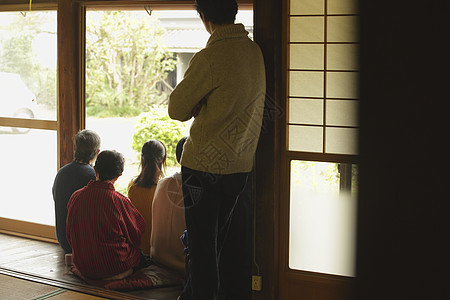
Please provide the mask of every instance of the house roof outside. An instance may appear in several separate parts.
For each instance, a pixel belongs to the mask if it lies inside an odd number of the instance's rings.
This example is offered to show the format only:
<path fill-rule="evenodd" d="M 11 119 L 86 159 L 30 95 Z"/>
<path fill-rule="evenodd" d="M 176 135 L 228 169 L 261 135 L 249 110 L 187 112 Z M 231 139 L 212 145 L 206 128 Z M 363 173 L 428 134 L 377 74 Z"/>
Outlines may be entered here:
<path fill-rule="evenodd" d="M 201 20 L 195 10 L 182 10 L 180 11 L 154 11 L 153 13 L 159 20 L 162 27 L 166 29 L 166 33 L 164 37 L 166 45 L 170 51 L 178 53 L 195 53 L 205 47 L 210 35 L 205 29 Z M 236 23 L 242 23 L 249 32 L 249 37 L 253 39 L 253 11 L 247 10 L 241 10 L 236 17 Z"/>

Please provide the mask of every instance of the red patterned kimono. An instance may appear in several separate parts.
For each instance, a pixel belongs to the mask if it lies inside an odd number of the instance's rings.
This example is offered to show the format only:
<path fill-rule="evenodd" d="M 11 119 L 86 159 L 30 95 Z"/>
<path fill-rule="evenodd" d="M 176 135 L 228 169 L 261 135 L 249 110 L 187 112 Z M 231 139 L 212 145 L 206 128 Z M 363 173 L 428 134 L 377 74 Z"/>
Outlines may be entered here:
<path fill-rule="evenodd" d="M 91 181 L 87 186 L 73 193 L 68 204 L 67 227 L 67 238 L 73 250 L 72 255 L 73 263 L 84 277 L 95 279 L 108 278 L 124 272 L 140 264 L 140 255 L 139 251 L 141 238 L 145 228 L 145 222 L 143 218 L 127 197 L 115 191 L 113 183 L 98 181 Z"/>

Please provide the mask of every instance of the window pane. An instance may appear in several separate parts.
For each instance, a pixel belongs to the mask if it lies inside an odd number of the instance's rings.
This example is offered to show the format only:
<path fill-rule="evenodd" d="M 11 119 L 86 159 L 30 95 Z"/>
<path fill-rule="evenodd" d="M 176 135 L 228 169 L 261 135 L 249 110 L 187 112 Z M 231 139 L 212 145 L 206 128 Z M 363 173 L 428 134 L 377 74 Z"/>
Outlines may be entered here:
<path fill-rule="evenodd" d="M 300 126 L 290 125 L 289 128 L 289 151 L 301 151 L 318 152 L 322 152 L 323 148 L 323 130 L 321 127 L 305 126 Z"/>
<path fill-rule="evenodd" d="M 51 191 L 57 168 L 57 135 L 56 131 L 41 130 L 33 129 L 26 134 L 11 134 L 9 128 L 0 127 L 0 144 L 2 145 L 0 159 L 0 164 L 4 171 L 0 172 L 0 180 L 2 188 L 2 197 L 0 197 L 0 217 L 8 218 L 49 225 L 54 225 L 54 205 Z"/>
<path fill-rule="evenodd" d="M 35 11 L 33 12 L 0 12 L 0 117 L 34 118 L 39 119 L 56 120 L 56 88 L 57 30 L 56 11 Z"/>
<path fill-rule="evenodd" d="M 305 15 L 320 14 L 324 14 L 324 0 L 295 0 L 291 1 L 290 2 L 290 14 L 293 15 Z"/>
<path fill-rule="evenodd" d="M 290 17 L 290 42 L 324 42 L 324 17 Z"/>
<path fill-rule="evenodd" d="M 301 69 L 324 70 L 324 45 L 295 44 L 291 44 L 290 47 L 290 69 Z"/>
<path fill-rule="evenodd" d="M 294 269 L 346 276 L 354 276 L 355 261 L 356 201 L 355 187 L 347 186 L 343 188 L 344 177 L 350 177 L 349 182 L 355 185 L 357 167 L 340 169 L 337 163 L 314 162 L 308 161 L 291 161 L 290 219 L 289 267 Z"/>
<path fill-rule="evenodd" d="M 290 99 L 289 106 L 289 123 L 307 124 L 318 125 L 323 124 L 323 99 Z"/>

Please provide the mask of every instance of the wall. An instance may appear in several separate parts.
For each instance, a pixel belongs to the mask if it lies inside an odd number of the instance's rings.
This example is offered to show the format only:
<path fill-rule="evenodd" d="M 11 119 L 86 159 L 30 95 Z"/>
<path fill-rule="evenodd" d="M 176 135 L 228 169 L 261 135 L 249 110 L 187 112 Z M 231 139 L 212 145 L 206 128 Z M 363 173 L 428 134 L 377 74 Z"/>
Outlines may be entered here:
<path fill-rule="evenodd" d="M 449 296 L 448 282 L 449 254 L 448 189 L 449 153 L 448 138 L 448 75 L 441 71 L 448 69 L 449 43 L 444 31 L 449 28 L 448 19 L 448 2 L 437 1 L 415 5 L 408 1 L 360 1 L 361 17 L 361 46 L 360 50 L 361 74 L 361 87 L 360 183 L 356 293 L 356 299 L 443 299 Z"/>

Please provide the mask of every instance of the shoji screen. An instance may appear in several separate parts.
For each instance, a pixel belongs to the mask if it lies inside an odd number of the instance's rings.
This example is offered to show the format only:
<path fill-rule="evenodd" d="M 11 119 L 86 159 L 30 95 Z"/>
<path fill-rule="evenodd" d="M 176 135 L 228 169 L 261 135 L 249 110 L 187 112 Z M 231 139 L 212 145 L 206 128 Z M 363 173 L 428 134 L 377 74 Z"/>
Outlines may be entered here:
<path fill-rule="evenodd" d="M 354 276 L 354 267 L 358 168 L 356 164 L 358 127 L 358 93 L 357 89 L 358 69 L 358 41 L 356 0 L 289 0 L 287 9 L 285 45 L 286 79 L 286 109 L 286 161 L 289 171 L 289 203 L 286 207 L 289 217 L 288 262 L 289 269 L 345 276 Z"/>
<path fill-rule="evenodd" d="M 358 67 L 357 62 L 358 45 L 357 40 L 357 14 L 355 0 L 290 0 L 288 40 L 288 119 L 288 151 L 357 155 L 357 138 L 358 126 L 357 109 L 358 105 L 357 76 Z"/>

